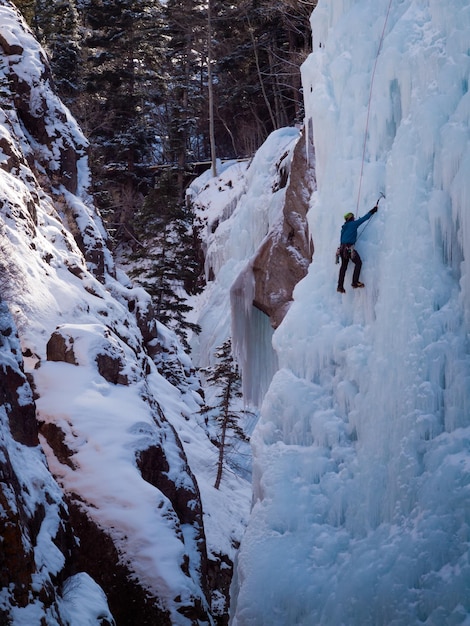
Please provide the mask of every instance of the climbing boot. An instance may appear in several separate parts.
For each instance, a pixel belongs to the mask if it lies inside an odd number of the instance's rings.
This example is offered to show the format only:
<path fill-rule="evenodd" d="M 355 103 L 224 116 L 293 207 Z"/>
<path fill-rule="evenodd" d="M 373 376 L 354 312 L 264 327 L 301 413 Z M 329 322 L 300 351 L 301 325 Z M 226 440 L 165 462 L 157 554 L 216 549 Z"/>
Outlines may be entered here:
<path fill-rule="evenodd" d="M 364 283 L 363 283 L 359 281 L 355 283 L 352 283 L 352 287 L 355 288 L 361 288 L 365 287 Z"/>
<path fill-rule="evenodd" d="M 342 287 L 338 286 L 337 288 L 337 292 L 341 293 L 345 293 L 345 289 Z"/>

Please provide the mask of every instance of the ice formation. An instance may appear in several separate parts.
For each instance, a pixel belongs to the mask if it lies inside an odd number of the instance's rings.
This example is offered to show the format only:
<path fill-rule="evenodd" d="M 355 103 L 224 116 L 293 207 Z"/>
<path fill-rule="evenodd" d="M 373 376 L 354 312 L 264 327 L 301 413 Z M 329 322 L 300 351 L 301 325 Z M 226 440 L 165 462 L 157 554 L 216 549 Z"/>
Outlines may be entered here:
<path fill-rule="evenodd" d="M 307 123 L 314 130 L 318 191 L 312 196 L 309 219 L 316 252 L 307 277 L 296 287 L 294 304 L 273 338 L 280 366 L 265 398 L 253 440 L 254 462 L 254 507 L 240 550 L 232 611 L 232 626 L 340 625 L 470 624 L 469 504 L 470 466 L 470 357 L 469 353 L 470 277 L 470 153 L 469 131 L 470 7 L 467 1 L 320 0 L 312 16 L 313 52 L 302 67 Z M 346 295 L 336 293 L 338 267 L 333 260 L 345 211 L 363 214 L 374 205 L 381 191 L 387 196 L 356 245 L 362 257 L 364 290 L 352 290 L 346 277 Z"/>

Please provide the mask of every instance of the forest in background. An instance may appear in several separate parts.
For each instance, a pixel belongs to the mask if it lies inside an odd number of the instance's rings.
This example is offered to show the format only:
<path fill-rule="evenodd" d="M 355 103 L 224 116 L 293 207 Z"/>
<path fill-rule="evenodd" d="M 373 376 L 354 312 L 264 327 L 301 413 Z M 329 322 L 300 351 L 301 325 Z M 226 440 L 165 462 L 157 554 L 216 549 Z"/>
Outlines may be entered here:
<path fill-rule="evenodd" d="M 177 331 L 184 343 L 187 331 L 185 294 L 196 293 L 201 286 L 203 264 L 192 225 L 191 210 L 184 204 L 184 189 L 198 171 L 196 163 L 215 164 L 215 158 L 250 158 L 273 130 L 301 122 L 304 116 L 299 67 L 310 51 L 310 15 L 317 0 L 165 0 L 14 0 L 47 52 L 58 94 L 76 118 L 88 140 L 94 202 L 103 217 L 114 246 L 129 265 L 133 278 L 147 289 L 152 296 L 159 319 Z"/>

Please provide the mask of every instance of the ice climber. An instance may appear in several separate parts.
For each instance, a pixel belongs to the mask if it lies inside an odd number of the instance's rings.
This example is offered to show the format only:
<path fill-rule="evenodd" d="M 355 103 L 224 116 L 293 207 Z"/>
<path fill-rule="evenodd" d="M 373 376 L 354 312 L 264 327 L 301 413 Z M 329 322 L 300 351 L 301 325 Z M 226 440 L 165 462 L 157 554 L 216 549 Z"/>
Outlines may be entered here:
<path fill-rule="evenodd" d="M 357 231 L 359 226 L 364 222 L 370 219 L 378 210 L 377 204 L 366 215 L 354 220 L 354 214 L 349 212 L 344 215 L 345 223 L 343 224 L 341 232 L 340 245 L 337 251 L 337 263 L 341 257 L 341 264 L 338 281 L 337 291 L 340 293 L 345 293 L 344 284 L 344 280 L 348 264 L 350 259 L 355 265 L 352 281 L 352 288 L 360 288 L 365 287 L 363 283 L 359 281 L 359 278 L 362 265 L 362 261 L 354 246 L 357 239 Z"/>

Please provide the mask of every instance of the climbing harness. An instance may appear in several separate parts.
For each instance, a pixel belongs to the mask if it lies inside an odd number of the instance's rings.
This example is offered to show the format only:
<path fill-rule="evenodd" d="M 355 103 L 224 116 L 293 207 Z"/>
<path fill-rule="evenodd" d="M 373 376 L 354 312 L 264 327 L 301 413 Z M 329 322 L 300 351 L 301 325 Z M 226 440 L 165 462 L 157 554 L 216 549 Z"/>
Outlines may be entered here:
<path fill-rule="evenodd" d="M 372 96 L 372 92 L 378 59 L 382 46 L 385 34 L 385 32 L 391 8 L 392 0 L 389 0 L 388 7 L 382 31 L 373 69 L 371 80 L 369 95 L 365 130 L 364 137 L 362 159 L 359 182 L 358 194 L 356 208 L 356 217 L 358 213 L 361 193 L 361 191 L 366 147 L 371 105 Z"/>
<path fill-rule="evenodd" d="M 336 264 L 338 264 L 341 259 L 349 259 L 354 260 L 357 254 L 354 244 L 342 244 L 337 248 L 336 255 Z"/>

